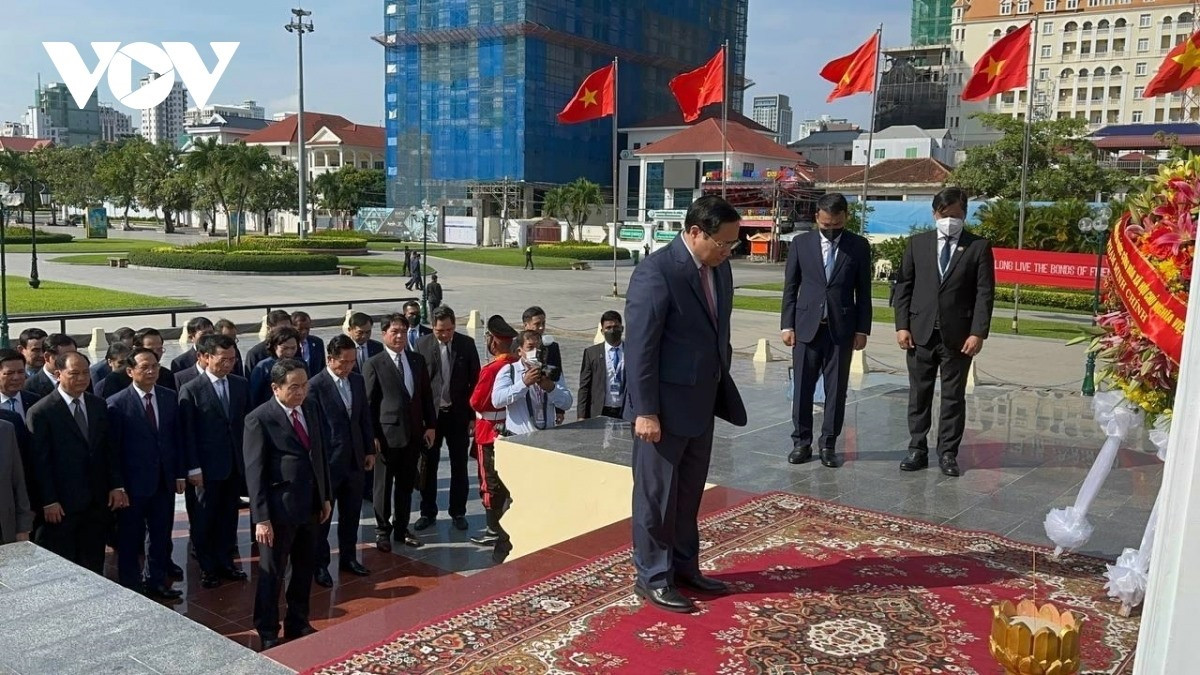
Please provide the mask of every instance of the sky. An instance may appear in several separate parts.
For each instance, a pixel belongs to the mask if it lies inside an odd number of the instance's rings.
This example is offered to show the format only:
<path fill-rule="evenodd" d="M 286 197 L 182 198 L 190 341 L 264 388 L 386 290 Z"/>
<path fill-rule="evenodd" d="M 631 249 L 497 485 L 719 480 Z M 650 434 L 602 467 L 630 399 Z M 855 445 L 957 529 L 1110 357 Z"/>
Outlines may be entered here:
<path fill-rule="evenodd" d="M 44 83 L 62 80 L 42 45 L 43 41 L 74 42 L 90 69 L 97 60 L 87 43 L 95 41 L 160 43 L 170 41 L 193 42 L 209 69 L 216 63 L 208 41 L 241 42 L 208 103 L 232 104 L 254 98 L 269 114 L 297 109 L 297 39 L 284 29 L 296 0 L 208 0 L 202 3 L 177 0 L 57 0 L 52 15 L 41 2 L 11 3 L 4 9 L 4 38 L 0 43 L 0 121 L 19 121 L 32 100 L 39 72 Z M 909 3 L 901 0 L 784 0 L 750 0 L 746 76 L 756 83 L 746 96 L 782 93 L 790 97 L 796 123 L 823 114 L 847 118 L 866 126 L 870 115 L 870 95 L 860 95 L 825 104 L 831 86 L 817 75 L 824 62 L 853 51 L 880 23 L 884 24 L 884 47 L 904 45 L 909 39 Z M 383 125 L 383 48 L 369 38 L 383 32 L 382 0 L 308 0 L 303 7 L 312 11 L 316 31 L 305 36 L 305 110 L 339 114 L 357 123 Z M 116 102 L 104 77 L 99 84 L 100 102 Z M 131 115 L 136 129 L 138 113 L 121 108 Z"/>

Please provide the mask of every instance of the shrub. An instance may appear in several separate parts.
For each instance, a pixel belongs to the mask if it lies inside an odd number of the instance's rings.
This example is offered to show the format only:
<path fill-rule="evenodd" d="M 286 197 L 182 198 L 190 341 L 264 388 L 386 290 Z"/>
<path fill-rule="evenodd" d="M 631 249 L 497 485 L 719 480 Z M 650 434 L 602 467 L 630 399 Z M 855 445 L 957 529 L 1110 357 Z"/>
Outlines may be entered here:
<path fill-rule="evenodd" d="M 599 261 L 604 260 L 611 260 L 613 256 L 613 247 L 593 242 L 565 242 L 567 243 L 544 244 L 535 245 L 534 254 L 549 257 Z M 631 259 L 630 253 L 628 249 L 617 247 L 617 258 L 621 260 Z"/>
<path fill-rule="evenodd" d="M 373 233 L 359 230 L 321 230 L 316 236 L 320 238 L 348 239 L 360 239 L 370 242 L 388 242 L 403 243 L 402 239 L 393 236 Z"/>
<path fill-rule="evenodd" d="M 1023 286 L 1020 295 L 1022 306 L 1034 306 L 1055 308 L 1090 312 L 1093 308 L 1093 294 L 1064 291 L 1038 290 Z M 1006 302 L 1013 302 L 1014 290 L 1011 286 L 997 286 L 995 297 L 997 301 Z"/>
<path fill-rule="evenodd" d="M 338 263 L 337 257 L 332 255 L 265 251 L 241 251 L 231 252 L 185 248 L 160 247 L 145 251 L 131 251 L 128 255 L 130 265 L 179 269 L 243 272 L 318 272 L 335 270 Z"/>
<path fill-rule="evenodd" d="M 5 244 L 28 244 L 32 243 L 32 234 L 30 228 L 15 226 L 9 226 L 4 228 L 5 238 Z M 58 233 L 52 233 L 39 230 L 37 236 L 38 243 L 47 244 L 67 243 L 74 240 L 73 235 Z"/>
<path fill-rule="evenodd" d="M 233 252 L 266 251 L 279 251 L 312 249 L 335 250 L 354 250 L 366 248 L 367 243 L 365 239 L 310 237 L 302 240 L 297 237 L 286 237 L 244 236 L 239 243 L 235 243 L 231 246 L 224 242 L 206 242 L 183 248 L 187 250 Z"/>

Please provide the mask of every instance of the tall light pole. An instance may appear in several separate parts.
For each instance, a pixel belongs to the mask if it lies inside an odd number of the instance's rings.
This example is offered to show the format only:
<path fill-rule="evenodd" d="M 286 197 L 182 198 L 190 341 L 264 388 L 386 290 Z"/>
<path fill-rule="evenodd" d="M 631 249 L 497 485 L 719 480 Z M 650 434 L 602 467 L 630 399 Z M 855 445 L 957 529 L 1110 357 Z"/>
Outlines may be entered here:
<path fill-rule="evenodd" d="M 0 182 L 0 347 L 6 348 L 10 347 L 7 297 L 6 260 L 6 231 L 8 214 L 11 208 L 20 204 L 21 198 L 11 192 L 8 184 Z"/>
<path fill-rule="evenodd" d="M 299 217 L 298 234 L 301 239 L 305 238 L 307 222 L 307 171 L 306 140 L 304 132 L 304 82 L 303 35 L 315 31 L 314 26 L 311 20 L 305 23 L 304 18 L 311 16 L 312 12 L 297 8 L 291 9 L 294 19 L 284 27 L 289 32 L 296 33 L 298 38 L 298 76 L 299 82 L 297 124 L 297 134 L 299 149 Z"/>
<path fill-rule="evenodd" d="M 413 207 L 410 212 L 411 217 L 420 219 L 422 224 L 422 249 L 420 274 L 421 272 L 421 313 L 423 322 L 428 323 L 429 319 L 429 313 L 425 280 L 427 267 L 428 230 L 431 219 L 436 222 L 437 210 L 431 206 L 428 200 L 423 200 L 420 208 Z"/>
<path fill-rule="evenodd" d="M 31 223 L 30 227 L 31 241 L 31 265 L 28 283 L 31 288 L 36 289 L 40 287 L 40 280 L 38 271 L 36 217 L 36 206 L 50 204 L 52 196 L 47 185 L 32 179 L 17 182 L 16 187 L 3 198 L 10 199 L 16 204 L 22 205 L 26 203 L 27 193 L 22 190 L 22 183 L 28 185 L 31 211 Z"/>
<path fill-rule="evenodd" d="M 1112 213 L 1111 209 L 1106 206 L 1098 210 L 1095 218 L 1084 217 L 1076 225 L 1087 241 L 1095 245 L 1097 252 L 1097 260 L 1093 304 L 1093 325 L 1096 325 L 1100 310 L 1101 273 L 1104 255 Z M 1086 396 L 1091 396 L 1095 394 L 1095 369 L 1096 353 L 1093 349 L 1088 351 L 1085 369 L 1085 376 L 1083 381 L 1081 393 Z"/>

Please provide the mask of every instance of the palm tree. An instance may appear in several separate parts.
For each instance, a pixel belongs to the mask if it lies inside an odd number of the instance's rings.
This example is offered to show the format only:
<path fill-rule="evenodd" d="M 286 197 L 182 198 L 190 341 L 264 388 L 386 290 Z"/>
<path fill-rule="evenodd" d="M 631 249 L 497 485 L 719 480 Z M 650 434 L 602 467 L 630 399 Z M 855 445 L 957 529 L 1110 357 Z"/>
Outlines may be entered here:
<path fill-rule="evenodd" d="M 211 216 L 212 227 L 215 231 L 217 206 L 228 213 L 226 202 L 226 191 L 227 183 L 224 168 L 224 158 L 226 154 L 226 146 L 221 145 L 215 137 L 196 141 L 192 150 L 186 157 L 185 166 L 197 177 L 204 189 L 205 194 L 201 195 L 202 201 L 207 201 L 212 210 L 206 214 Z M 228 228 L 227 239 L 232 238 L 232 228 Z"/>
<path fill-rule="evenodd" d="M 578 178 L 570 184 L 553 188 L 545 193 L 543 204 L 543 214 L 553 217 L 560 217 L 566 219 L 568 224 L 568 240 L 575 240 L 575 227 L 582 227 L 586 222 L 593 208 L 600 208 L 604 204 L 599 185 L 584 178 Z"/>

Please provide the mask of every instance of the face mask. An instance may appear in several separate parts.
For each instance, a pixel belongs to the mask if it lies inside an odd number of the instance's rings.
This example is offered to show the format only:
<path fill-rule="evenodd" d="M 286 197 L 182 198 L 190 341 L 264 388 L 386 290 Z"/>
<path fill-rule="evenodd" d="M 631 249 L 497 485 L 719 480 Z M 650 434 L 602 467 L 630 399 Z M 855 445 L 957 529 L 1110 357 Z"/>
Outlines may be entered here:
<path fill-rule="evenodd" d="M 612 328 L 603 332 L 606 341 L 611 345 L 617 345 L 621 340 L 623 333 L 623 328 Z"/>
<path fill-rule="evenodd" d="M 524 353 L 524 358 L 526 362 L 532 365 L 538 365 L 538 350 L 529 350 Z"/>
<path fill-rule="evenodd" d="M 820 234 L 830 241 L 834 240 L 843 232 L 843 228 L 840 227 L 836 228 L 819 228 Z"/>
<path fill-rule="evenodd" d="M 937 230 L 942 236 L 951 237 L 956 237 L 962 232 L 964 225 L 963 219 L 950 217 L 945 218 L 939 218 L 936 222 Z"/>

